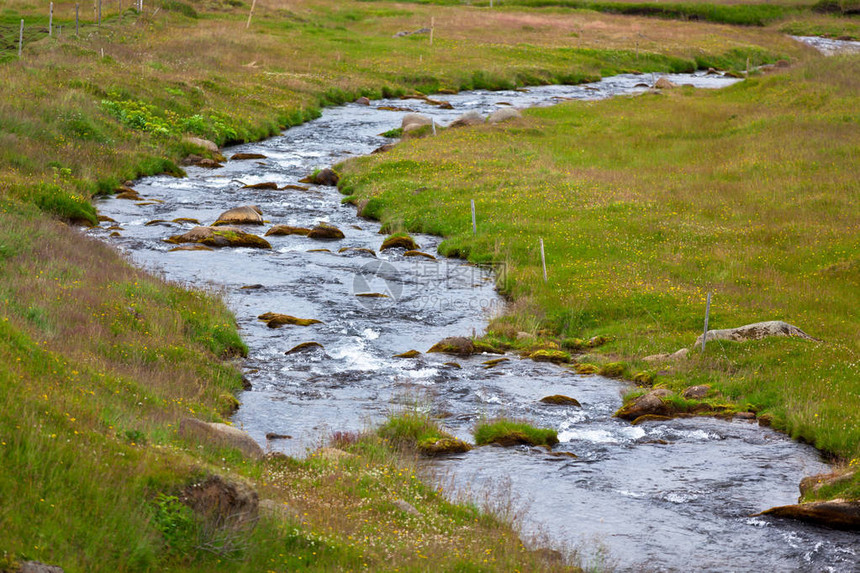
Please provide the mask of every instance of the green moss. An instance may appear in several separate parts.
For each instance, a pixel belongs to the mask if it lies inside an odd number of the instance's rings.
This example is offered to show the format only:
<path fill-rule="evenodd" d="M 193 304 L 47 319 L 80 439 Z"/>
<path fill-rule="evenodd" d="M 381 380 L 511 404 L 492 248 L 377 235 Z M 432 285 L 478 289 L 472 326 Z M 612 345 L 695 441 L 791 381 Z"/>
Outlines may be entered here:
<path fill-rule="evenodd" d="M 571 357 L 569 353 L 560 350 L 542 349 L 534 352 L 528 356 L 533 360 L 543 362 L 566 363 L 571 363 Z"/>
<path fill-rule="evenodd" d="M 496 419 L 478 423 L 473 432 L 476 444 L 481 445 L 496 444 L 504 446 L 510 446 L 520 444 L 535 446 L 552 446 L 558 443 L 557 431 L 550 429 L 543 429 L 535 427 L 525 422 L 507 419 Z"/>

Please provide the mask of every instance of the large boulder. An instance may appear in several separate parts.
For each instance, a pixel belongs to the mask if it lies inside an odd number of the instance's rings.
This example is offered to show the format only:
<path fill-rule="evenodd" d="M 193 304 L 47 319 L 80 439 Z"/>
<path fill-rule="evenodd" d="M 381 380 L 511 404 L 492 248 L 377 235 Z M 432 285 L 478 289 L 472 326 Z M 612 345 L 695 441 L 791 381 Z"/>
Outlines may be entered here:
<path fill-rule="evenodd" d="M 220 423 L 208 423 L 195 418 L 183 418 L 180 423 L 179 434 L 186 439 L 217 446 L 234 448 L 242 452 L 245 456 L 255 459 L 261 459 L 266 454 L 258 443 L 247 433 L 232 426 Z"/>
<path fill-rule="evenodd" d="M 189 136 L 185 136 L 182 140 L 183 142 L 200 147 L 212 153 L 218 153 L 219 149 L 218 145 L 212 141 L 197 137 Z"/>
<path fill-rule="evenodd" d="M 795 337 L 810 340 L 816 340 L 801 330 L 797 327 L 782 321 L 768 321 L 750 324 L 735 328 L 729 329 L 709 330 L 707 333 L 707 342 L 715 340 L 741 341 L 756 340 L 775 336 L 784 337 Z M 700 335 L 695 342 L 694 347 L 701 346 L 704 335 Z"/>
<path fill-rule="evenodd" d="M 258 206 L 252 205 L 247 205 L 234 208 L 224 212 L 220 215 L 217 220 L 212 226 L 216 226 L 240 224 L 262 225 L 264 223 L 261 210 Z"/>
<path fill-rule="evenodd" d="M 654 88 L 659 89 L 671 89 L 679 86 L 673 82 L 665 77 L 661 77 L 654 83 Z"/>
<path fill-rule="evenodd" d="M 406 133 L 408 126 L 415 126 L 419 127 L 427 125 L 432 125 L 433 119 L 427 116 L 415 113 L 409 113 L 404 115 L 401 122 L 401 129 Z"/>
<path fill-rule="evenodd" d="M 491 113 L 487 118 L 487 122 L 491 124 L 496 124 L 522 117 L 522 115 L 520 111 L 514 108 L 502 108 Z"/>
<path fill-rule="evenodd" d="M 822 501 L 775 507 L 764 511 L 756 515 L 768 515 L 783 518 L 788 518 L 838 529 L 853 531 L 860 531 L 860 501 L 841 499 Z"/>
<path fill-rule="evenodd" d="M 463 356 L 468 356 L 475 353 L 475 346 L 471 339 L 463 337 L 450 337 L 444 339 L 433 346 L 426 352 L 431 353 L 442 353 Z"/>
<path fill-rule="evenodd" d="M 248 484 L 238 480 L 228 479 L 216 474 L 212 474 L 199 482 L 187 486 L 178 497 L 181 502 L 188 506 L 211 527 L 222 530 L 237 529 L 247 526 L 252 526 L 257 522 L 259 511 L 259 500 L 258 493 Z"/>
<path fill-rule="evenodd" d="M 272 248 L 269 242 L 260 237 L 243 231 L 234 227 L 206 227 L 198 226 L 181 235 L 174 235 L 164 241 L 175 244 L 188 243 L 198 243 L 214 247 L 233 247 Z"/>
<path fill-rule="evenodd" d="M 641 416 L 649 415 L 664 416 L 668 416 L 672 414 L 674 410 L 672 406 L 662 399 L 672 395 L 672 392 L 666 389 L 656 389 L 638 397 L 618 410 L 614 416 L 627 420 L 632 421 Z"/>

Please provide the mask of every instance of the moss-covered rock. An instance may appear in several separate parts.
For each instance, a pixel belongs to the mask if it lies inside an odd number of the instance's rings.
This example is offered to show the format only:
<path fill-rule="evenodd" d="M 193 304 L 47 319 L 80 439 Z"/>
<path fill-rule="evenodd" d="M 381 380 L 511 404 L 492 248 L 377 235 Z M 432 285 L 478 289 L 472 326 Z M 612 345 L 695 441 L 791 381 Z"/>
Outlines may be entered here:
<path fill-rule="evenodd" d="M 600 367 L 594 364 L 588 363 L 577 363 L 574 367 L 575 371 L 579 374 L 584 375 L 596 374 L 600 369 Z"/>
<path fill-rule="evenodd" d="M 541 399 L 540 402 L 546 404 L 555 405 L 570 406 L 581 407 L 580 402 L 574 398 L 563 395 L 550 395 L 552 396 L 547 396 Z"/>
<path fill-rule="evenodd" d="M 181 218 L 176 218 L 172 220 L 173 223 L 182 224 L 192 224 L 196 226 L 200 226 L 201 224 L 199 220 L 194 218 L 180 217 Z"/>
<path fill-rule="evenodd" d="M 321 321 L 314 319 L 307 319 L 299 318 L 289 315 L 271 312 L 267 312 L 258 316 L 258 319 L 265 321 L 269 328 L 278 328 L 285 325 L 308 326 L 314 324 L 321 324 Z"/>
<path fill-rule="evenodd" d="M 418 244 L 408 235 L 399 233 L 388 236 L 383 242 L 380 248 L 380 251 L 397 248 L 402 248 L 408 251 L 413 251 L 419 248 Z"/>
<path fill-rule="evenodd" d="M 613 416 L 632 421 L 642 416 L 648 415 L 669 416 L 677 412 L 671 402 L 666 399 L 674 394 L 666 389 L 656 389 L 635 398 L 618 410 Z"/>
<path fill-rule="evenodd" d="M 320 223 L 308 232 L 307 237 L 313 239 L 344 239 L 344 234 L 341 230 L 334 226 L 326 223 Z"/>
<path fill-rule="evenodd" d="M 640 371 L 633 375 L 633 380 L 637 385 L 647 387 L 653 386 L 656 380 L 656 377 L 654 373 L 649 371 Z"/>
<path fill-rule="evenodd" d="M 469 356 L 475 353 L 475 345 L 471 339 L 463 337 L 450 337 L 444 339 L 433 346 L 426 352 L 431 353 L 442 353 L 461 356 Z"/>
<path fill-rule="evenodd" d="M 700 400 L 705 398 L 711 389 L 711 385 L 697 385 L 695 386 L 691 386 L 687 388 L 682 392 L 682 396 L 686 399 L 695 400 Z"/>
<path fill-rule="evenodd" d="M 558 443 L 557 431 L 550 429 L 537 428 L 527 423 L 508 419 L 497 419 L 479 423 L 474 430 L 476 445 L 483 445 L 494 444 L 506 447 L 518 445 L 543 446 L 551 446 Z"/>
<path fill-rule="evenodd" d="M 288 226 L 290 225 L 275 225 L 266 231 L 265 236 L 272 236 L 295 235 L 307 236 L 311 230 L 307 228 Z"/>
<path fill-rule="evenodd" d="M 329 168 L 324 168 L 326 169 L 319 170 L 299 180 L 300 183 L 309 183 L 324 186 L 336 186 L 339 181 L 339 177 L 337 173 Z"/>
<path fill-rule="evenodd" d="M 404 257 L 421 257 L 426 258 L 432 260 L 436 260 L 436 257 L 427 253 L 422 252 L 417 250 L 409 250 L 404 253 Z"/>
<path fill-rule="evenodd" d="M 383 293 L 373 292 L 369 292 L 365 293 L 356 293 L 355 296 L 365 298 L 389 298 L 389 295 Z"/>
<path fill-rule="evenodd" d="M 671 416 L 658 415 L 654 414 L 646 414 L 636 418 L 632 421 L 632 425 L 638 425 L 645 422 L 654 421 L 667 421 L 673 419 Z"/>
<path fill-rule="evenodd" d="M 274 182 L 259 182 L 261 183 L 248 184 L 243 186 L 242 189 L 267 190 L 278 190 L 279 188 L 278 184 Z"/>
<path fill-rule="evenodd" d="M 610 362 L 612 363 L 607 363 L 601 366 L 598 373 L 603 376 L 614 378 L 618 378 L 623 377 L 625 369 L 625 364 L 618 362 Z"/>
<path fill-rule="evenodd" d="M 571 357 L 569 353 L 561 350 L 542 349 L 531 353 L 529 356 L 532 360 L 542 362 L 550 362 L 559 364 L 564 363 L 571 363 Z"/>
<path fill-rule="evenodd" d="M 353 255 L 368 256 L 376 257 L 376 253 L 372 249 L 361 247 L 345 247 L 338 250 L 339 254 Z"/>
<path fill-rule="evenodd" d="M 313 341 L 305 342 L 295 346 L 289 350 L 285 352 L 285 355 L 289 355 L 293 354 L 300 353 L 317 350 L 324 350 L 324 347 L 320 343 Z"/>
<path fill-rule="evenodd" d="M 422 354 L 418 351 L 413 349 L 400 354 L 394 355 L 395 358 L 414 358 Z"/>
<path fill-rule="evenodd" d="M 428 456 L 436 456 L 449 454 L 469 452 L 472 448 L 471 445 L 455 437 L 447 436 L 435 440 L 431 439 L 421 440 L 417 445 L 417 450 L 422 454 Z"/>
<path fill-rule="evenodd" d="M 860 531 L 860 501 L 841 499 L 804 503 L 793 505 L 775 507 L 757 514 L 790 519 L 851 531 Z"/>
<path fill-rule="evenodd" d="M 497 359 L 487 360 L 482 363 L 486 369 L 492 368 L 496 366 L 501 363 L 509 361 L 509 358 L 499 358 Z"/>
<path fill-rule="evenodd" d="M 232 247 L 271 248 L 270 243 L 262 238 L 233 227 L 204 227 L 198 226 L 183 234 L 169 237 L 166 242 L 175 244 L 188 243 L 199 243 L 213 247 Z"/>
<path fill-rule="evenodd" d="M 587 345 L 582 339 L 576 338 L 566 338 L 561 341 L 560 346 L 562 348 L 569 351 L 577 351 L 582 349 Z"/>
<path fill-rule="evenodd" d="M 264 154 L 256 153 L 234 153 L 230 158 L 230 160 L 244 160 L 265 159 L 268 157 Z"/>

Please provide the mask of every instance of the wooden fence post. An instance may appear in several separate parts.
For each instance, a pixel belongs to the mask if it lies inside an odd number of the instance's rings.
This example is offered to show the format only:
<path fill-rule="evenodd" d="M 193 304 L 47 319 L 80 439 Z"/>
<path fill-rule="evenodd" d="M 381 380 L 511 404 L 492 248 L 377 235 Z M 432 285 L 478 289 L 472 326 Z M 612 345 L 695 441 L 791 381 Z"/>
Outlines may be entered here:
<path fill-rule="evenodd" d="M 471 201 L 471 213 L 472 217 L 473 235 L 476 236 L 476 211 L 475 202 L 473 198 Z"/>
<path fill-rule="evenodd" d="M 704 332 L 702 342 L 702 347 L 701 352 L 704 353 L 707 340 L 708 328 L 709 316 L 709 312 L 711 300 L 711 294 L 709 291 L 707 295 L 706 310 L 704 324 Z"/>
<path fill-rule="evenodd" d="M 53 2 L 50 3 L 49 14 L 49 36 L 53 36 L 53 24 L 52 26 L 53 20 Z"/>
<path fill-rule="evenodd" d="M 543 275 L 545 283 L 549 282 L 548 281 L 547 270 L 545 258 L 544 242 L 542 238 L 540 238 L 541 257 L 543 269 Z"/>
<path fill-rule="evenodd" d="M 75 13 L 75 37 L 79 36 L 79 3 L 76 3 L 75 8 L 76 12 Z"/>
<path fill-rule="evenodd" d="M 24 19 L 22 19 L 20 23 L 19 40 L 19 46 L 18 55 L 20 59 L 22 56 L 23 39 L 24 23 Z"/>
<path fill-rule="evenodd" d="M 252 0 L 252 6 L 251 6 L 248 18 L 246 25 L 246 29 L 249 29 L 251 21 L 254 11 L 256 3 L 256 0 Z"/>

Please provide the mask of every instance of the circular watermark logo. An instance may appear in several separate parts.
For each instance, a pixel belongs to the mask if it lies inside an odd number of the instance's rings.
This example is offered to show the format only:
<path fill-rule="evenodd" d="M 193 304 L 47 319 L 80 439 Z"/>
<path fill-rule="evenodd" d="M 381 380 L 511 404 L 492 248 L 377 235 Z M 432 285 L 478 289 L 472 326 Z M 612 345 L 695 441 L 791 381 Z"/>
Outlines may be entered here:
<path fill-rule="evenodd" d="M 353 280 L 353 293 L 365 308 L 379 308 L 381 302 L 385 306 L 393 306 L 399 301 L 403 293 L 403 284 L 400 271 L 393 265 L 385 261 L 376 260 L 366 263 L 355 274 Z"/>

